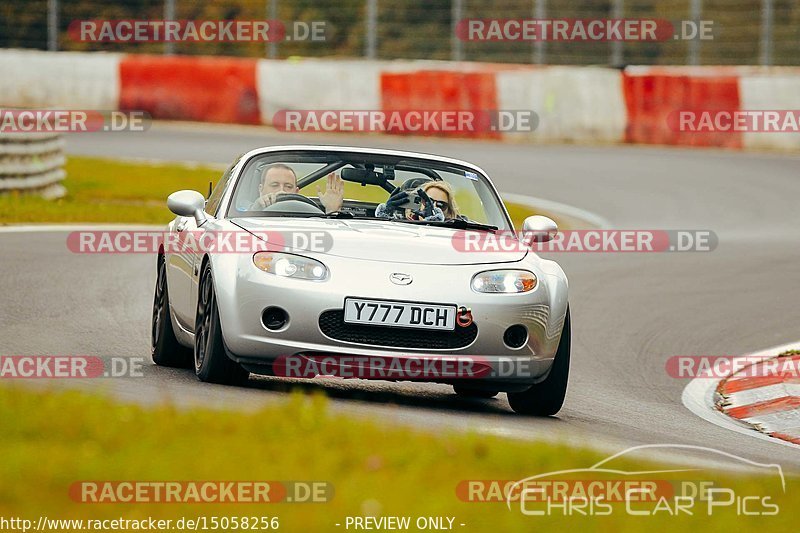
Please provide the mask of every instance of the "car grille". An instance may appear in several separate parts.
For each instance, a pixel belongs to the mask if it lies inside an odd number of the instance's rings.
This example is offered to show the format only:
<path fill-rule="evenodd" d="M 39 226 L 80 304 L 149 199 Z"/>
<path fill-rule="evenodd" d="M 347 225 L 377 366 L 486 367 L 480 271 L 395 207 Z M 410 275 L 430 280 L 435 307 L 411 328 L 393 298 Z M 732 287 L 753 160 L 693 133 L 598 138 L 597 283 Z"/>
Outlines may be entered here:
<path fill-rule="evenodd" d="M 393 327 L 352 324 L 343 321 L 344 314 L 343 310 L 330 310 L 322 313 L 319 318 L 319 326 L 323 334 L 333 339 L 342 341 L 374 346 L 427 349 L 456 349 L 465 347 L 471 344 L 477 336 L 478 329 L 474 323 L 465 328 L 457 326 L 454 331 L 447 331 L 397 328 Z"/>

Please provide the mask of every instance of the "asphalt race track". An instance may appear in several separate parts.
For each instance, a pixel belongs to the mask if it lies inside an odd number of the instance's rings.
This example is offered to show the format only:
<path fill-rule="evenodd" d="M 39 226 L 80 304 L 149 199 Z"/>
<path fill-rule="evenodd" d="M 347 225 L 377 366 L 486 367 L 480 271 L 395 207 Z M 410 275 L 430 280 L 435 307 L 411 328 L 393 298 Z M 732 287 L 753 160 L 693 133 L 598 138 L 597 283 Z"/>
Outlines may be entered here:
<path fill-rule="evenodd" d="M 147 133 L 72 134 L 66 148 L 72 154 L 227 163 L 245 150 L 269 144 L 314 143 L 388 147 L 424 151 L 470 160 L 487 170 L 501 191 L 542 197 L 592 211 L 608 219 L 615 229 L 709 229 L 719 236 L 719 247 L 711 253 L 549 254 L 561 263 L 570 279 L 573 332 L 571 381 L 565 407 L 555 419 L 535 419 L 513 415 L 503 395 L 493 400 L 461 400 L 445 385 L 323 380 L 302 383 L 307 390 L 325 389 L 335 410 L 429 429 L 466 428 L 526 439 L 562 439 L 615 451 L 639 444 L 678 443 L 712 447 L 759 462 L 775 463 L 800 471 L 800 451 L 718 427 L 689 412 L 680 401 L 686 381 L 667 376 L 664 364 L 669 356 L 740 354 L 800 339 L 800 222 L 796 210 L 800 191 L 800 157 L 715 151 L 632 147 L 541 146 L 369 136 L 296 136 L 259 128 L 155 124 Z M 286 398 L 287 382 L 253 378 L 245 389 L 200 384 L 191 371 L 152 367 L 149 358 L 149 326 L 155 271 L 155 257 L 134 255 L 79 256 L 67 251 L 64 232 L 0 233 L 0 249 L 6 265 L 0 284 L 5 304 L 0 310 L 0 343 L 4 354 L 80 354 L 146 358 L 145 377 L 84 382 L 80 386 L 99 387 L 125 399 L 143 402 L 171 401 L 240 409 Z"/>

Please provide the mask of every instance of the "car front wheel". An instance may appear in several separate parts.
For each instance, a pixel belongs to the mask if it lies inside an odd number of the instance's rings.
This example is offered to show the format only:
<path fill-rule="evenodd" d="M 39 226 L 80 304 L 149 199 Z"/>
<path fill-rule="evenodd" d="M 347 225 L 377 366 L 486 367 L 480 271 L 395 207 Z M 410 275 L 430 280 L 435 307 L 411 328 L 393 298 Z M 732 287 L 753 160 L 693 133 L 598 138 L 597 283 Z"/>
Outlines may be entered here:
<path fill-rule="evenodd" d="M 210 263 L 207 263 L 202 274 L 199 289 L 195 328 L 195 336 L 194 359 L 196 375 L 200 381 L 220 384 L 233 385 L 243 384 L 250 374 L 236 362 L 228 357 L 225 350 L 218 309 L 213 283 L 213 277 Z"/>
<path fill-rule="evenodd" d="M 570 315 L 569 308 L 567 308 L 564 327 L 554 361 L 550 372 L 545 380 L 522 392 L 508 393 L 509 404 L 516 413 L 540 416 L 551 416 L 557 413 L 562 407 L 566 393 L 569 373 L 571 334 Z"/>

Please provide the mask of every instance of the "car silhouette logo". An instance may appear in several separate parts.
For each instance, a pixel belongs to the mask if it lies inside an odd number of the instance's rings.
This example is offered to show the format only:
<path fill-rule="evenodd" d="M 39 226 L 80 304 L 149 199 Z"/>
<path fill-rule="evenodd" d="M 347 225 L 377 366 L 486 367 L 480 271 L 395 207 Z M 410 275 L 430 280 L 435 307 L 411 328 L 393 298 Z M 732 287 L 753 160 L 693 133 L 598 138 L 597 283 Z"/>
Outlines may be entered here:
<path fill-rule="evenodd" d="M 390 280 L 394 283 L 398 285 L 409 285 L 413 280 L 412 276 L 407 274 L 399 273 L 392 273 L 390 276 Z"/>

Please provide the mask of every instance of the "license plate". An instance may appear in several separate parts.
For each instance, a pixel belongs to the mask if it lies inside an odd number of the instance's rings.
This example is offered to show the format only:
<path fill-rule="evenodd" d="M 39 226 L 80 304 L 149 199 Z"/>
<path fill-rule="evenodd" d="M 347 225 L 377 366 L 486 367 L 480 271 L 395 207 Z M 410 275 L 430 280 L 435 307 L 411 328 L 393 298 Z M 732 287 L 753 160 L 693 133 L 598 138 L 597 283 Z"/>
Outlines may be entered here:
<path fill-rule="evenodd" d="M 441 305 L 349 298 L 345 298 L 344 321 L 349 323 L 425 329 L 454 330 L 457 308 L 453 305 Z"/>

